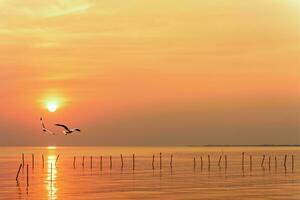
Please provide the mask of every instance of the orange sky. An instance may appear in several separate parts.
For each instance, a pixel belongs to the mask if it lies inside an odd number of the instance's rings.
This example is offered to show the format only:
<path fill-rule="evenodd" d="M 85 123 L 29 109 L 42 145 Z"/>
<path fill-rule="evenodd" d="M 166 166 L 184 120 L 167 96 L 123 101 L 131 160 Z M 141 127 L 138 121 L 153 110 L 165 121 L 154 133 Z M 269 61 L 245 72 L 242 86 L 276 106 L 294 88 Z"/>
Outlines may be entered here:
<path fill-rule="evenodd" d="M 231 0 L 216 0 L 212 1 L 188 0 L 180 2 L 173 0 L 130 0 L 126 1 L 114 0 L 107 1 L 91 0 L 55 0 L 51 1 L 29 0 L 0 0 L 0 85 L 0 103 L 2 107 L 0 115 L 1 138 L 0 145 L 173 145 L 196 144 L 300 144 L 300 83 L 299 79 L 300 53 L 300 2 L 296 0 L 253 0 L 249 1 Z M 82 128 L 84 132 L 80 135 L 68 137 L 61 135 L 55 137 L 42 135 L 39 122 L 40 115 L 44 117 L 48 126 L 58 132 L 52 125 L 57 122 L 66 123 Z M 60 100 L 59 111 L 50 114 L 45 107 L 46 102 L 52 98 Z"/>

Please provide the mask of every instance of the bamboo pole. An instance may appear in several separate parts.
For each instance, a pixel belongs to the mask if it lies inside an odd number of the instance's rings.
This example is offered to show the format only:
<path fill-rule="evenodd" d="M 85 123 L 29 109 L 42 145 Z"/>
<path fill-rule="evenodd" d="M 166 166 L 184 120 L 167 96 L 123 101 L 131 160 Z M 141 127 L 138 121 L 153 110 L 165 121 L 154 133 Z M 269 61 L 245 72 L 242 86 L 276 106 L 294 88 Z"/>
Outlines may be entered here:
<path fill-rule="evenodd" d="M 252 155 L 250 155 L 250 170 L 252 170 Z"/>
<path fill-rule="evenodd" d="M 274 159 L 275 161 L 275 169 L 277 169 L 277 159 L 276 155 Z"/>
<path fill-rule="evenodd" d="M 110 154 L 110 169 L 112 169 L 112 156 Z"/>
<path fill-rule="evenodd" d="M 268 164 L 269 168 L 270 170 L 271 168 L 271 156 L 269 156 Z"/>
<path fill-rule="evenodd" d="M 44 169 L 44 155 L 42 153 L 42 166 Z"/>
<path fill-rule="evenodd" d="M 201 155 L 200 160 L 201 171 L 203 168 L 203 159 Z"/>
<path fill-rule="evenodd" d="M 210 169 L 210 155 L 208 155 L 208 169 Z"/>
<path fill-rule="evenodd" d="M 94 157 L 90 156 L 90 167 L 92 170 L 93 166 L 93 158 Z"/>
<path fill-rule="evenodd" d="M 22 166 L 22 162 L 19 166 L 19 167 L 16 177 L 16 181 L 18 181 L 18 177 Z"/>
<path fill-rule="evenodd" d="M 227 169 L 227 155 L 225 155 L 225 169 Z"/>
<path fill-rule="evenodd" d="M 122 169 L 124 164 L 123 161 L 123 155 L 121 153 L 120 157 L 121 161 L 121 167 Z"/>
<path fill-rule="evenodd" d="M 73 168 L 76 168 L 76 156 L 74 156 L 73 161 Z"/>
<path fill-rule="evenodd" d="M 194 171 L 196 167 L 196 158 L 194 156 L 193 160 L 194 164 Z"/>
<path fill-rule="evenodd" d="M 170 166 L 172 169 L 173 165 L 173 154 L 171 154 L 170 159 Z"/>
<path fill-rule="evenodd" d="M 152 162 L 152 168 L 154 171 L 154 165 L 155 155 L 153 153 Z"/>
<path fill-rule="evenodd" d="M 160 171 L 162 168 L 162 153 L 160 151 Z"/>
<path fill-rule="evenodd" d="M 101 154 L 100 159 L 100 170 L 102 170 L 102 162 L 103 158 Z"/>
<path fill-rule="evenodd" d="M 50 179 L 52 185 L 52 161 L 50 164 Z"/>
<path fill-rule="evenodd" d="M 292 172 L 294 169 L 294 155 L 292 155 Z"/>
<path fill-rule="evenodd" d="M 58 155 L 55 162 L 55 167 L 60 156 L 60 154 L 58 154 Z"/>
<path fill-rule="evenodd" d="M 221 162 L 223 154 L 221 155 L 220 155 L 218 163 L 219 169 L 221 166 Z"/>
<path fill-rule="evenodd" d="M 265 166 L 264 165 L 265 155 L 263 155 L 263 158 L 261 163 L 261 167 Z"/>
<path fill-rule="evenodd" d="M 242 168 L 244 168 L 244 162 L 245 152 L 242 152 Z"/>
<path fill-rule="evenodd" d="M 83 156 L 82 159 L 82 166 L 84 169 L 85 156 Z"/>
<path fill-rule="evenodd" d="M 287 155 L 285 155 L 284 162 L 284 167 L 286 168 Z"/>
<path fill-rule="evenodd" d="M 29 177 L 28 172 L 29 174 L 28 165 L 27 163 L 27 171 L 26 172 L 27 176 L 27 180 L 26 178 L 27 182 L 27 188 L 29 185 Z"/>
<path fill-rule="evenodd" d="M 135 154 L 133 154 L 133 170 L 135 170 Z"/>

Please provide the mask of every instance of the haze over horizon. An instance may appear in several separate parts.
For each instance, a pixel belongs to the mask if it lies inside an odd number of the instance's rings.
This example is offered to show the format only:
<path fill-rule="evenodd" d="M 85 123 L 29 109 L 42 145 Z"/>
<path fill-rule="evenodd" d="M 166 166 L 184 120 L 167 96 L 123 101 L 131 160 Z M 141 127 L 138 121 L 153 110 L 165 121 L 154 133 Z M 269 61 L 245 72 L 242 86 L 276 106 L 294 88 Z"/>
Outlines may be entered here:
<path fill-rule="evenodd" d="M 0 106 L 0 145 L 157 145 L 272 144 L 285 145 L 300 144 L 300 84 L 299 77 L 300 56 L 300 1 L 294 0 L 255 0 L 251 1 L 227 0 L 206 1 L 190 0 L 179 3 L 171 0 L 158 1 L 148 0 L 130 0 L 121 5 L 117 0 L 104 1 L 90 0 L 55 0 L 51 1 L 29 0 L 0 0 L 0 70 Z M 83 129 L 80 134 L 66 136 L 62 134 L 55 136 L 42 134 L 39 117 L 44 117 L 46 126 L 57 133 L 62 130 L 58 127 L 54 127 L 54 123 L 63 123 Z"/>

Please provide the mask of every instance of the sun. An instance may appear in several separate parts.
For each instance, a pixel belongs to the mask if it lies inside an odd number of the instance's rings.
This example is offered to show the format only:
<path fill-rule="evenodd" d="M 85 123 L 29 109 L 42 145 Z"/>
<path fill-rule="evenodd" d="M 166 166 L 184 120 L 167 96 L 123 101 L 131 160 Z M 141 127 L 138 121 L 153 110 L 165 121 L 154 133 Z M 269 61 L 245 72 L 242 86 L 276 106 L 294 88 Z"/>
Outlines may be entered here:
<path fill-rule="evenodd" d="M 49 112 L 55 112 L 56 111 L 58 107 L 57 103 L 53 102 L 47 104 L 47 108 Z"/>

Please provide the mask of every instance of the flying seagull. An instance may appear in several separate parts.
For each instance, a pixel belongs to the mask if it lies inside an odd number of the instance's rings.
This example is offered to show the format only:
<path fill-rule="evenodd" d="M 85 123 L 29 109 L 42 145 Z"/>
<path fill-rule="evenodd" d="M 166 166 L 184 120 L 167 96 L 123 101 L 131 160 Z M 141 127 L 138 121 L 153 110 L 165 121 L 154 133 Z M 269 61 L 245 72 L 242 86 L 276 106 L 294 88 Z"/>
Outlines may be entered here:
<path fill-rule="evenodd" d="M 48 133 L 54 135 L 56 134 L 54 133 L 45 127 L 45 125 L 43 121 L 42 117 L 40 117 L 40 120 L 42 127 L 43 132 Z"/>
<path fill-rule="evenodd" d="M 65 130 L 62 132 L 66 135 L 70 134 L 76 131 L 80 132 L 82 130 L 75 128 L 73 128 L 69 129 L 66 125 L 60 124 L 54 124 L 57 126 L 63 127 Z"/>

